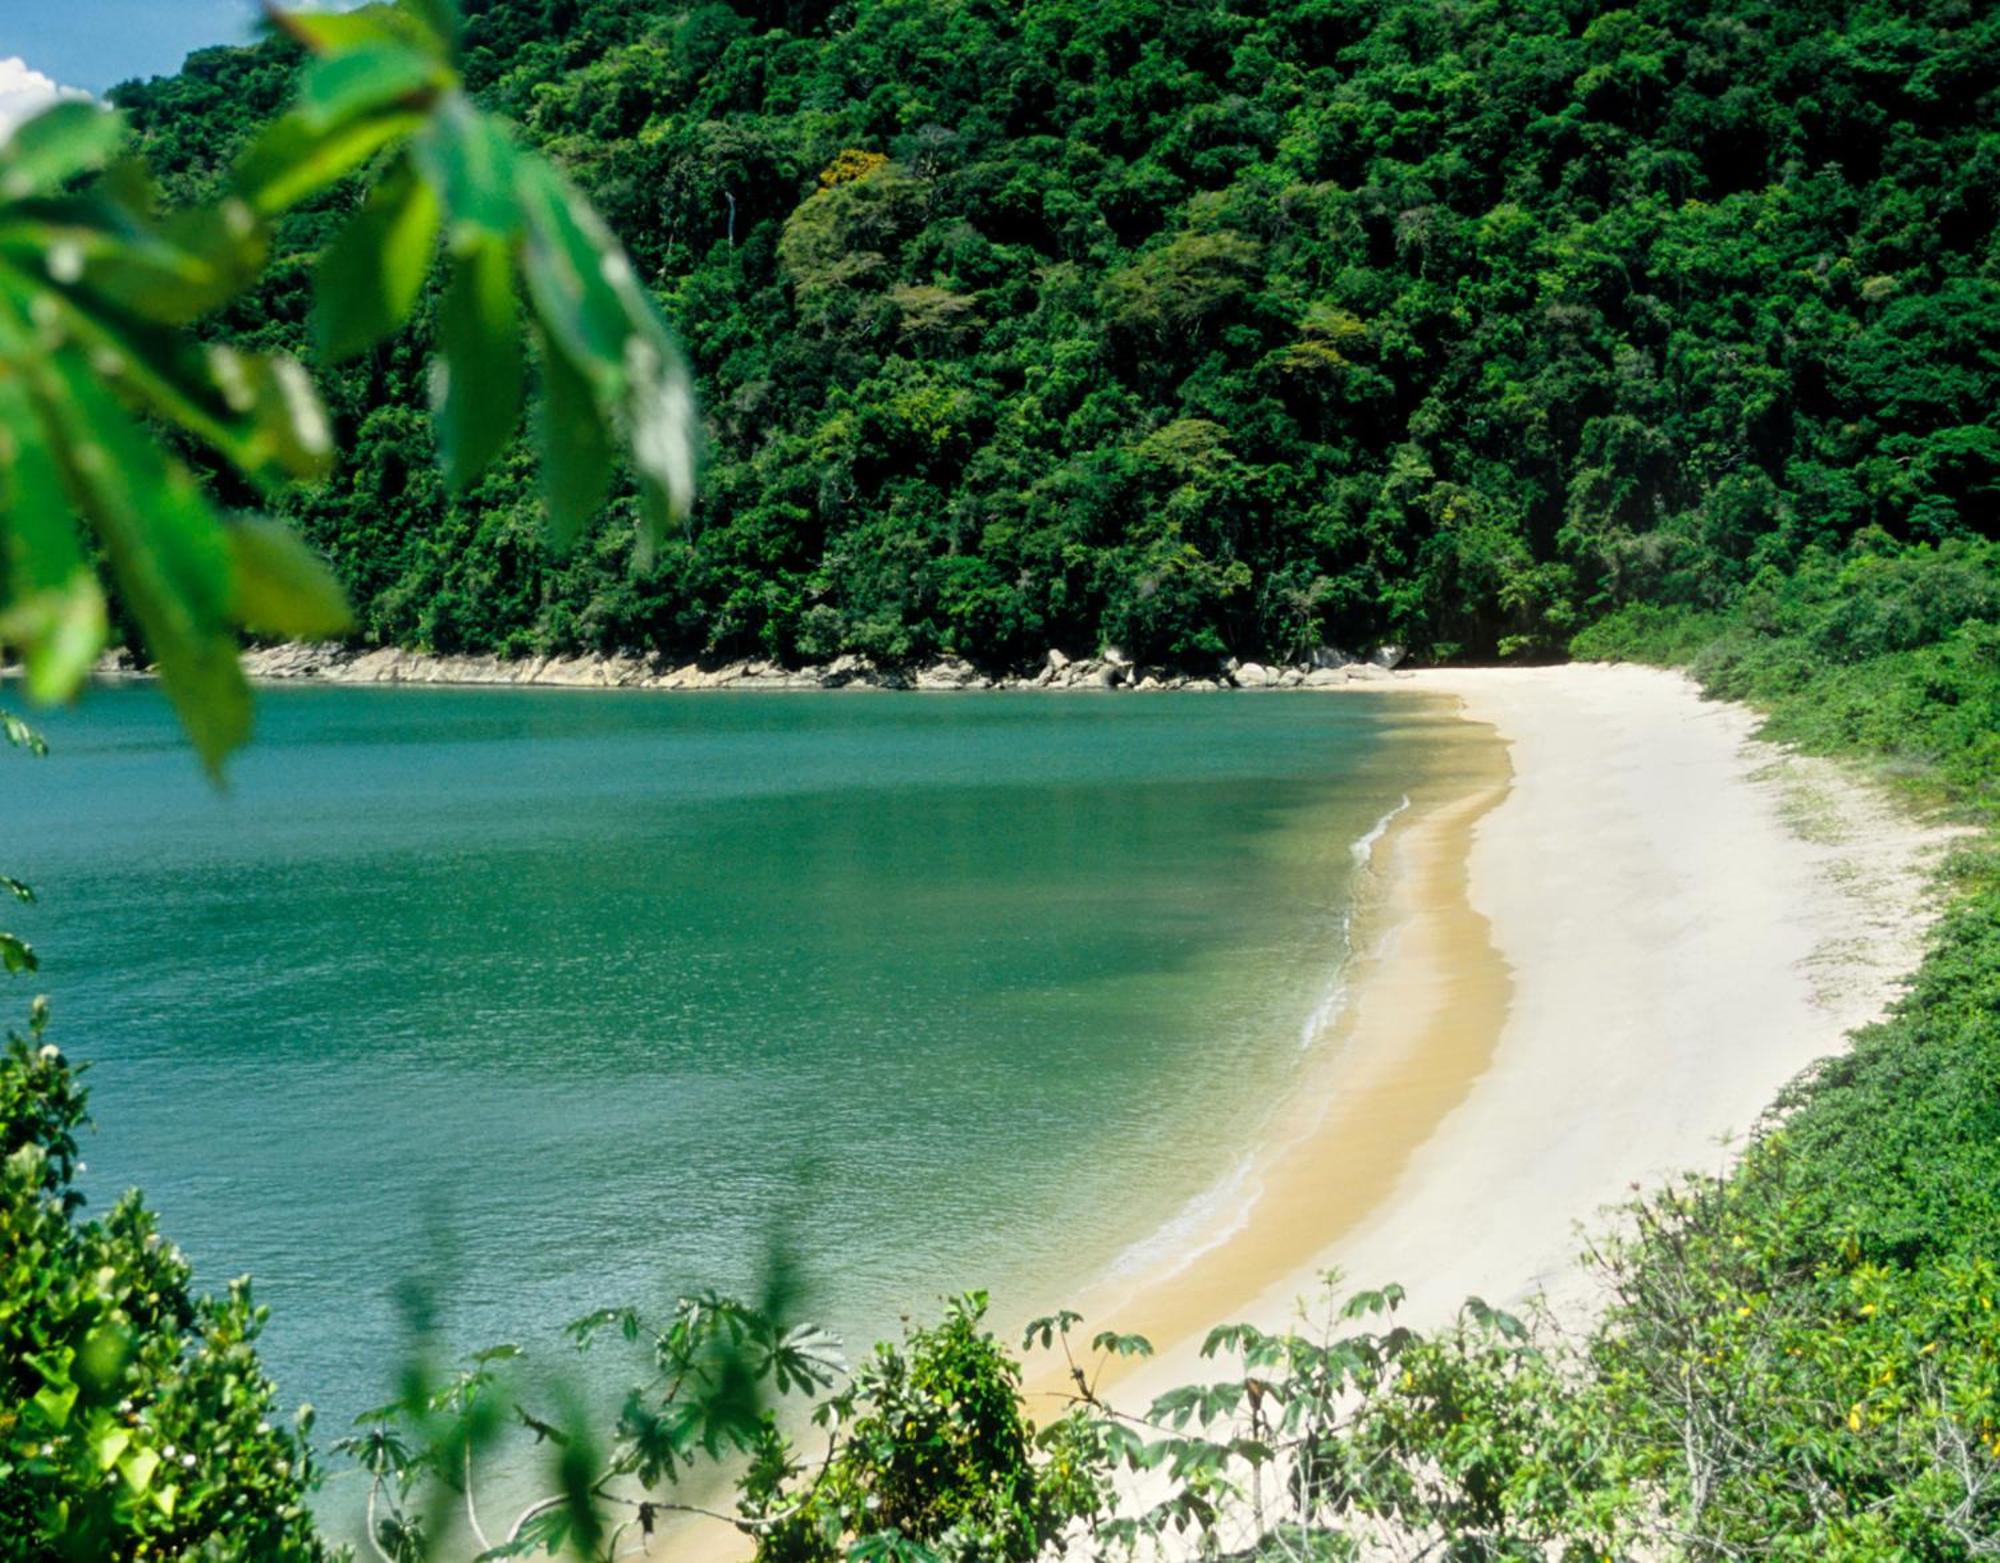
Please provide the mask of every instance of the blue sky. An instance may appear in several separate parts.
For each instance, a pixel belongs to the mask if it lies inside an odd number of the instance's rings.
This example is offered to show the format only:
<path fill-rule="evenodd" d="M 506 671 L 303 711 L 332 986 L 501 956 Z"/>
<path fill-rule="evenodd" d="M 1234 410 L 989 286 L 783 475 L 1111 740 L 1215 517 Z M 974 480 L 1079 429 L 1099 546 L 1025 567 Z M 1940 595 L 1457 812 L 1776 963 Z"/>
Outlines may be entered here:
<path fill-rule="evenodd" d="M 254 0 L 0 0 L 0 60 L 19 58 L 27 68 L 60 84 L 99 93 L 126 78 L 172 73 L 190 50 L 214 44 L 246 41 L 252 36 L 260 10 Z"/>

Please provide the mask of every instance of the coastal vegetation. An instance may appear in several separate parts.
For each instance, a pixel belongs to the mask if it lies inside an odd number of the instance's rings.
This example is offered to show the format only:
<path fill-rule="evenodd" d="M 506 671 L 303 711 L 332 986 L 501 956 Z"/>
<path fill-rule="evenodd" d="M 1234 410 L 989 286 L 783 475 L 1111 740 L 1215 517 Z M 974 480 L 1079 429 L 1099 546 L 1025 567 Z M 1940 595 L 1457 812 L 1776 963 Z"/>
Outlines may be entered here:
<path fill-rule="evenodd" d="M 1583 1339 L 1470 1302 L 1456 1328 L 1421 1336 L 1396 1324 L 1397 1291 L 1363 1292 L 1292 1333 L 1215 1332 L 1229 1375 L 1134 1409 L 1097 1390 L 1093 1358 L 1151 1349 L 1063 1314 L 1030 1329 L 1040 1348 L 1076 1353 L 1072 1410 L 1037 1430 L 975 1296 L 848 1372 L 785 1294 L 581 1320 L 575 1334 L 641 1348 L 647 1370 L 606 1426 L 578 1404 L 537 1405 L 502 1346 L 453 1371 L 413 1355 L 388 1401 L 342 1444 L 375 1483 L 369 1542 L 386 1557 L 620 1554 L 685 1506 L 696 1466 L 735 1460 L 735 1522 L 769 1563 L 1028 1559 L 1065 1537 L 1111 1552 L 1163 1532 L 1288 1555 L 1972 1557 L 2000 1548 L 2000 872 L 2000 586 L 1991 525 L 1995 19 L 1974 7 L 1751 7 L 1098 7 L 490 5 L 466 21 L 421 1 L 292 20 L 292 35 L 117 94 L 162 181 L 114 161 L 116 121 L 57 109 L 0 153 L 0 421 L 7 434 L 3 634 L 43 697 L 74 689 L 114 620 L 142 640 L 212 767 L 248 732 L 235 632 L 360 633 L 449 649 L 601 648 L 902 659 L 946 651 L 1001 667 L 1064 643 L 1183 663 L 1396 636 L 1430 657 L 1570 654 L 1681 663 L 1804 749 L 1855 757 L 1977 827 L 1950 865 L 1951 912 L 1895 1014 L 1793 1085 L 1735 1171 L 1641 1194 L 1593 1256 L 1613 1303 Z M 248 1287 L 202 1301 L 135 1196 L 88 1220 L 73 1184 L 83 1097 L 37 1000 L 0 1068 L 0 1557 L 317 1557 L 309 1426 L 278 1428 Z M 544 1451 L 552 1494 L 487 1530 L 472 1472 L 508 1420 Z M 652 285 L 693 346 L 712 445 L 706 498 L 687 505 L 689 402 Z M 522 298 L 538 341 L 540 490 L 516 437 Z M 782 1395 L 819 1404 L 828 1451 L 794 1448 L 771 1409 Z M 257 488 L 331 559 L 332 577 L 286 528 L 216 514 Z M 575 548 L 621 440 L 630 462 L 602 533 Z M 325 356 L 333 440 L 285 350 Z M 416 414 L 433 346 L 443 469 Z M 226 346 L 194 352 L 178 328 L 214 311 Z M 34 951 L 6 935 L 8 971 L 32 972 Z M 626 236 L 620 249 L 560 164 Z M 1149 1508 L 1112 1512 L 1127 1479 Z"/>
<path fill-rule="evenodd" d="M 99 1219 L 84 1219 L 76 1180 L 86 1096 L 77 1075 L 47 1035 L 48 1005 L 37 998 L 22 1032 L 9 1031 L 0 1061 L 0 1558 L 11 1560 L 185 1557 L 306 1563 L 327 1557 L 306 1504 L 319 1473 L 311 1452 L 309 1411 L 288 1428 L 254 1346 L 266 1315 L 241 1279 L 220 1299 L 190 1293 L 190 1262 L 163 1236 L 135 1190 Z"/>
<path fill-rule="evenodd" d="M 1890 1016 L 1791 1085 L 1733 1177 L 1686 1184 L 1647 1203 L 1633 1246 L 1618 1249 L 1619 1299 L 1601 1335 L 1602 1371 L 1667 1390 L 1677 1378 L 1682 1409 L 1654 1429 L 1662 1452 L 1678 1436 L 1688 1452 L 1668 1462 L 1693 1535 L 1715 1556 L 1776 1541 L 1785 1556 L 1979 1556 L 2000 1532 L 2000 1317 L 1995 1311 L 2000 1245 L 2000 1123 L 1993 1084 L 2000 1069 L 2000 677 L 2000 551 L 1987 542 L 1901 550 L 1867 538 L 1842 556 L 1815 556 L 1791 577 L 1763 579 L 1722 616 L 1631 609 L 1579 638 L 1577 654 L 1687 663 L 1714 694 L 1749 701 L 1768 712 L 1767 733 L 1806 751 L 1858 758 L 1924 803 L 1954 810 L 1974 826 L 1945 871 L 1951 906 L 1909 991 Z"/>

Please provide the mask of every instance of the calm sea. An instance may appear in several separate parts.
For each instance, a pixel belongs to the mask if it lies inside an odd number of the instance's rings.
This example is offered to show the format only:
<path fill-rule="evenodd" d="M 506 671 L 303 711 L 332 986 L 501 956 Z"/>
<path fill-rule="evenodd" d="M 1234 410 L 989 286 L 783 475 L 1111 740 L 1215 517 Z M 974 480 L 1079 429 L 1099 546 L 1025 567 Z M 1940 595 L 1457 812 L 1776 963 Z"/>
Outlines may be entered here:
<path fill-rule="evenodd" d="M 559 1324 L 594 1307 L 753 1284 L 773 1230 L 785 1229 L 811 1286 L 811 1311 L 851 1338 L 873 1339 L 951 1291 L 989 1287 L 1003 1317 L 1064 1303 L 1091 1278 L 1169 1242 L 1229 1181 L 1338 995 L 1359 840 L 1395 807 L 1452 721 L 1411 696 L 665 695 L 529 690 L 281 689 L 260 694 L 258 735 L 221 794 L 202 781 L 156 690 L 122 685 L 47 719 L 48 760 L 0 756 L 0 865 L 42 894 L 10 921 L 39 946 L 60 1044 L 88 1062 L 98 1129 L 86 1143 L 93 1206 L 137 1183 L 211 1287 L 247 1271 L 273 1312 L 264 1351 L 287 1402 L 316 1401 L 328 1437 L 384 1394 L 401 1341 L 396 1284 L 429 1276 L 454 1343 L 552 1342 Z"/>

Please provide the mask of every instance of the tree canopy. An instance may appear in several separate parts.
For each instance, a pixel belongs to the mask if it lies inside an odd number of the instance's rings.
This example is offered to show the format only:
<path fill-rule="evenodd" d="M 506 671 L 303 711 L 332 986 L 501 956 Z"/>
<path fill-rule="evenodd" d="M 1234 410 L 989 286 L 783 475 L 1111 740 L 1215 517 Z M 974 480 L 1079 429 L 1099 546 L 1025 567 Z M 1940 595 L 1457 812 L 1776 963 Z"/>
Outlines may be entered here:
<path fill-rule="evenodd" d="M 1262 0 L 1203 6 L 1180 0 L 853 0 L 829 7 L 776 0 L 492 0 L 470 7 L 464 42 L 468 87 L 592 196 L 691 349 L 708 455 L 697 507 L 648 560 L 630 558 L 635 496 L 622 490 L 600 543 L 569 556 L 541 542 L 526 458 L 513 452 L 458 496 L 436 474 L 423 418 L 427 349 L 451 319 L 441 284 L 416 300 L 417 330 L 321 377 L 347 455 L 328 482 L 277 502 L 331 558 L 370 638 L 455 651 L 611 649 L 815 659 L 850 650 L 890 659 L 953 653 L 999 667 L 1115 641 L 1143 661 L 1268 656 L 1395 638 L 1431 658 L 1553 655 L 1580 627 L 1633 600 L 1718 607 L 1758 573 L 1869 530 L 1928 543 L 1989 530 L 1999 460 L 2000 300 L 1993 239 L 2000 194 L 2000 18 L 1954 0 L 1650 0 L 1619 10 L 1558 0 Z M 200 198 L 286 94 L 298 51 L 277 41 L 192 56 L 183 73 L 114 92 L 171 192 Z M 301 279 L 364 199 L 343 186 L 285 220 L 270 281 L 222 318 L 241 344 L 304 348 L 313 306 Z"/>

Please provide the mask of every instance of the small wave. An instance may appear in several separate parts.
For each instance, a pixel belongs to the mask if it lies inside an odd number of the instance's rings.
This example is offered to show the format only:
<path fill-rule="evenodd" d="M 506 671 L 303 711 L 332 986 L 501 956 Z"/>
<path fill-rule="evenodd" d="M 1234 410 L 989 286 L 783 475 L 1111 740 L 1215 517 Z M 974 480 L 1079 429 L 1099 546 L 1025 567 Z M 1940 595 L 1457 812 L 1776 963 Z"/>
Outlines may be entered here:
<path fill-rule="evenodd" d="M 1256 1157 L 1245 1154 L 1224 1177 L 1197 1194 L 1156 1230 L 1123 1250 L 1109 1268 L 1114 1277 L 1145 1273 L 1172 1258 L 1174 1274 L 1229 1240 L 1246 1226 L 1261 1189 L 1256 1176 Z M 1354 914 L 1351 894 L 1341 920 L 1340 950 L 1330 985 L 1301 1029 L 1300 1050 L 1304 1051 L 1338 1019 L 1348 1000 L 1348 970 L 1351 962 Z M 1411 806 L 1407 793 L 1349 845 L 1357 870 L 1365 871 L 1372 863 L 1374 850 L 1396 818 Z"/>
<path fill-rule="evenodd" d="M 1146 1237 L 1127 1247 L 1113 1262 L 1110 1273 L 1117 1277 L 1144 1273 L 1172 1259 L 1171 1273 L 1177 1273 L 1245 1228 L 1259 1191 L 1254 1179 L 1254 1158 L 1246 1153 L 1224 1178 L 1191 1198 L 1180 1211 Z"/>
<path fill-rule="evenodd" d="M 1386 833 L 1391 823 L 1410 806 L 1410 798 L 1406 792 L 1397 804 L 1386 812 L 1364 833 L 1351 844 L 1351 851 L 1357 867 L 1364 868 L 1370 867 L 1374 848 Z"/>
<path fill-rule="evenodd" d="M 1342 916 L 1340 949 L 1329 986 L 1302 1025 L 1299 1045 L 1302 1052 L 1307 1049 L 1341 1016 L 1349 996 L 1348 971 L 1353 955 L 1352 937 L 1354 913 L 1351 894 Z M 1407 793 L 1349 845 L 1357 870 L 1366 872 L 1371 866 L 1375 847 L 1383 839 L 1394 820 L 1411 805 Z"/>
<path fill-rule="evenodd" d="M 1348 1000 L 1347 961 L 1351 953 L 1352 913 L 1343 915 L 1342 926 L 1343 956 L 1332 981 L 1313 1010 L 1302 1025 L 1299 1044 L 1301 1051 L 1310 1048 L 1314 1042 L 1340 1016 Z"/>

